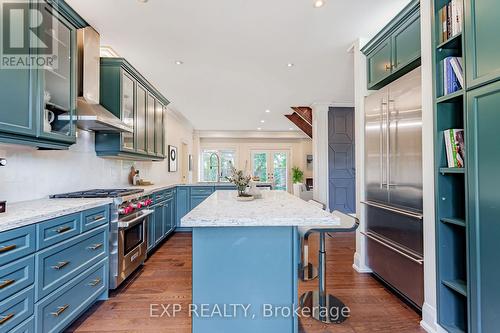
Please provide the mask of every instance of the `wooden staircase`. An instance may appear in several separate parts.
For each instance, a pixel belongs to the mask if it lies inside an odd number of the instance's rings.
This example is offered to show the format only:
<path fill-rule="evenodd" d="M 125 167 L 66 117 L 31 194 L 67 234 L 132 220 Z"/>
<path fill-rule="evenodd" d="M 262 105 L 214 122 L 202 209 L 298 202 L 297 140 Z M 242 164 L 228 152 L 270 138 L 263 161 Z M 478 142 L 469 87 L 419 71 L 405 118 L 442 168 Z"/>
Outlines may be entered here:
<path fill-rule="evenodd" d="M 300 106 L 291 108 L 295 111 L 289 115 L 284 115 L 293 123 L 307 135 L 312 139 L 312 109 L 309 107 Z"/>

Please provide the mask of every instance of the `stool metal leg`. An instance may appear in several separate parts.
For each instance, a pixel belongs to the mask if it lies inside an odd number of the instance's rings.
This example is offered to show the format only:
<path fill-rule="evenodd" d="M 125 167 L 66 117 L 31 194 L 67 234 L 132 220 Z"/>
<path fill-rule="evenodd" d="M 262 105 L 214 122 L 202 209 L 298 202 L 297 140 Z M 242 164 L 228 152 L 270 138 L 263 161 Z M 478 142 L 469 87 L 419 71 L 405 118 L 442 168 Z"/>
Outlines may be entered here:
<path fill-rule="evenodd" d="M 318 275 L 318 270 L 314 267 L 312 263 L 309 263 L 309 249 L 308 242 L 309 244 L 308 236 L 304 236 L 302 240 L 303 241 L 302 252 L 302 261 L 301 266 L 299 269 L 299 278 L 303 281 L 307 281 L 315 279 Z"/>
<path fill-rule="evenodd" d="M 325 233 L 320 232 L 319 267 L 319 280 L 319 290 L 315 291 L 310 291 L 303 294 L 300 299 L 300 304 L 302 308 L 308 308 L 310 311 L 313 318 L 324 323 L 340 323 L 344 322 L 349 314 L 349 310 L 343 302 L 337 298 L 331 295 L 328 295 L 326 289 L 326 261 L 325 238 Z"/>

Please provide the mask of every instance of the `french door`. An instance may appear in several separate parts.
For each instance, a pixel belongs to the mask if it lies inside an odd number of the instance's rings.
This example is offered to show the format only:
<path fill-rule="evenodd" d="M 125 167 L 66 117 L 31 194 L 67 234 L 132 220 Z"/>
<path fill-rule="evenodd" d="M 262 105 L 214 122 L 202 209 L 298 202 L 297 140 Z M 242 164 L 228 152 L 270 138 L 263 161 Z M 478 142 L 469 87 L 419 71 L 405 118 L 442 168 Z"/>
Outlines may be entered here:
<path fill-rule="evenodd" d="M 252 175 L 260 178 L 260 181 L 273 183 L 273 189 L 288 191 L 289 159 L 289 152 L 285 150 L 254 150 L 251 152 L 252 170 Z"/>

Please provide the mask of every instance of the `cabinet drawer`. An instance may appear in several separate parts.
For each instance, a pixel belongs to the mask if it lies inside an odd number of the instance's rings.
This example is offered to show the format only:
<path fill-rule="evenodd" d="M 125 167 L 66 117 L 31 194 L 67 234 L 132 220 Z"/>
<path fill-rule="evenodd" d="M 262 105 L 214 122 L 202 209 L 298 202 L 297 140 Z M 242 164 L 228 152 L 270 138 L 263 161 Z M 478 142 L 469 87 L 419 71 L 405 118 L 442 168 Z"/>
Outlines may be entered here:
<path fill-rule="evenodd" d="M 39 300 L 65 283 L 70 279 L 75 277 L 90 266 L 103 259 L 107 256 L 108 241 L 107 234 L 107 224 L 94 230 L 41 252 L 36 254 L 36 261 L 39 281 L 37 288 L 36 299 Z"/>
<path fill-rule="evenodd" d="M 85 211 L 82 214 L 82 233 L 95 228 L 101 225 L 109 223 L 109 205 L 104 206 Z"/>
<path fill-rule="evenodd" d="M 154 198 L 154 202 L 157 203 L 158 203 L 165 200 L 169 199 L 173 197 L 173 192 L 172 190 L 169 190 L 161 192 L 155 194 Z"/>
<path fill-rule="evenodd" d="M 33 287 L 31 287 L 7 299 L 0 302 L 0 332 L 6 332 L 13 328 L 27 319 L 33 314 L 34 295 L 34 291 Z"/>
<path fill-rule="evenodd" d="M 8 264 L 4 266 L 0 267 L 0 299 L 5 299 L 27 287 L 33 284 L 34 280 L 34 255 L 30 255 L 30 256 Z"/>
<path fill-rule="evenodd" d="M 79 213 L 69 215 L 50 220 L 37 224 L 38 249 L 42 249 L 55 244 L 62 241 L 70 238 L 79 234 L 81 229 L 80 225 L 81 221 L 81 214 Z"/>
<path fill-rule="evenodd" d="M 30 226 L 19 228 L 1 233 L 0 234 L 0 266 L 10 262 L 30 254 L 34 252 L 36 248 L 35 229 L 35 225 L 30 225 Z"/>
<path fill-rule="evenodd" d="M 213 187 L 211 186 L 201 186 L 197 187 L 192 187 L 191 190 L 191 195 L 194 196 L 201 196 L 205 195 L 208 196 L 212 194 L 213 192 Z"/>
<path fill-rule="evenodd" d="M 92 304 L 103 292 L 107 290 L 107 272 L 106 265 L 109 263 L 105 260 L 94 266 L 76 278 L 72 280 L 55 292 L 37 304 L 35 309 L 36 315 L 36 332 L 42 333 L 51 332 L 60 332 L 67 326 Z"/>
<path fill-rule="evenodd" d="M 32 316 L 31 318 L 26 321 L 16 327 L 10 331 L 8 332 L 11 333 L 31 333 L 35 332 L 34 325 L 34 317 Z"/>

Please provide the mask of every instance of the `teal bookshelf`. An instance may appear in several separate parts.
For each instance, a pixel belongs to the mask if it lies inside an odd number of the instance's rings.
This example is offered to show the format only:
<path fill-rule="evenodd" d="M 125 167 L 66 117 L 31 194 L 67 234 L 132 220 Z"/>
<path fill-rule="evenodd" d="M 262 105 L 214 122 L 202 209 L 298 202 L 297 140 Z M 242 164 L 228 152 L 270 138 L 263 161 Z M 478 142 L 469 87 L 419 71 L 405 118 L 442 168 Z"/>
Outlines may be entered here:
<path fill-rule="evenodd" d="M 436 221 L 437 266 L 437 279 L 438 323 L 449 332 L 469 332 L 468 269 L 468 252 L 467 189 L 467 173 L 466 168 L 448 168 L 445 145 L 443 132 L 448 129 L 462 128 L 467 132 L 466 109 L 467 105 L 465 88 L 451 94 L 445 95 L 444 91 L 443 74 L 439 63 L 447 57 L 452 56 L 462 57 L 465 65 L 464 34 L 460 33 L 444 41 L 440 41 L 439 35 L 440 19 L 438 14 L 440 9 L 449 3 L 449 0 L 433 0 L 433 27 L 434 101 L 435 141 Z"/>

